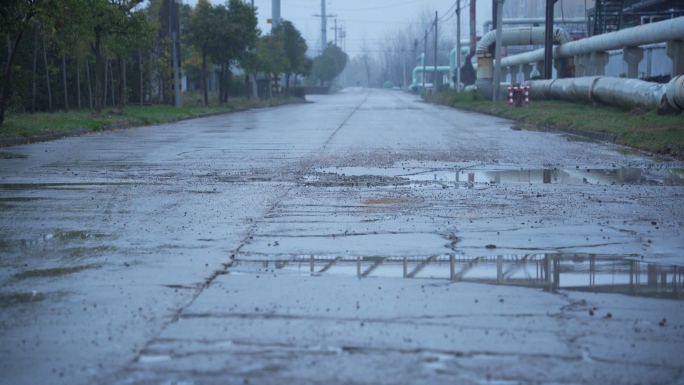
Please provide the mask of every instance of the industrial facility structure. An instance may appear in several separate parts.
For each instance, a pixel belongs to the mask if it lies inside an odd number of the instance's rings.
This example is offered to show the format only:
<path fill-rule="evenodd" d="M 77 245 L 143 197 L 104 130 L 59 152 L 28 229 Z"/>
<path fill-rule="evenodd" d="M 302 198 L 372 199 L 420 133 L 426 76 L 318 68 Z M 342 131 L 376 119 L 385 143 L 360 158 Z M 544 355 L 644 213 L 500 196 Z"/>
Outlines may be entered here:
<path fill-rule="evenodd" d="M 525 2 L 508 1 L 504 13 L 506 17 L 513 14 L 514 18 L 503 19 L 500 44 L 504 46 L 518 46 L 517 50 L 510 50 L 498 65 L 494 54 L 497 41 L 497 30 L 484 33 L 477 48 L 477 91 L 487 98 L 492 98 L 496 89 L 536 78 L 556 79 L 565 78 L 563 82 L 556 83 L 554 92 L 548 92 L 555 80 L 536 83 L 531 92 L 532 97 L 562 97 L 573 88 L 582 90 L 570 95 L 570 99 L 580 99 L 587 94 L 593 99 L 599 96 L 584 91 L 601 89 L 604 94 L 602 101 L 625 106 L 665 107 L 684 111 L 684 75 L 684 45 L 684 2 L 673 0 L 592 0 L 593 8 L 584 10 L 584 1 L 564 0 L 557 3 L 556 8 L 561 7 L 554 20 L 553 74 L 545 77 L 544 49 L 537 49 L 545 44 L 544 19 L 534 18 L 539 12 L 543 13 L 545 0 L 532 0 Z M 415 67 L 413 88 L 418 87 L 417 78 L 422 78 L 421 68 Z M 501 83 L 495 81 L 497 66 L 502 68 Z M 573 12 L 585 11 L 584 19 L 573 17 Z M 591 82 L 585 79 L 574 82 L 571 78 L 595 77 Z M 560 24 L 580 26 L 568 31 Z M 600 79 L 596 77 L 627 78 L 622 80 Z M 491 22 L 486 22 L 483 30 L 487 30 Z M 507 28 L 507 24 L 515 24 L 517 28 Z M 606 84 L 602 89 L 598 84 Z"/>

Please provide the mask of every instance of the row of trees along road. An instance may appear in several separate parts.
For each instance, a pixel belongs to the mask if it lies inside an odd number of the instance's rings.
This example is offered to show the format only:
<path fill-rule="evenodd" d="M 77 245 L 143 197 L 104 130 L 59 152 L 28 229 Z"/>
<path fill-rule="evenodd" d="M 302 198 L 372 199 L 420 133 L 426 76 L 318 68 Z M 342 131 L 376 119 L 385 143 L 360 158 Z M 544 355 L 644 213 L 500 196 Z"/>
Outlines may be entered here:
<path fill-rule="evenodd" d="M 168 0 L 3 0 L 0 9 L 0 35 L 6 42 L 7 50 L 0 50 L 0 62 L 5 64 L 0 80 L 2 87 L 0 94 L 0 125 L 7 109 L 19 113 L 88 107 L 98 114 L 109 105 L 122 111 L 127 103 L 173 103 L 172 31 L 176 31 L 181 44 L 176 45 L 184 75 L 201 89 L 204 105 L 209 103 L 207 79 L 216 71 L 219 87 L 219 103 L 226 103 L 231 89 L 235 92 L 236 79 L 232 78 L 231 67 L 238 66 L 251 75 L 285 73 L 288 95 L 290 78 L 311 74 L 314 68 L 323 73 L 305 54 L 308 48 L 300 33 L 290 21 L 283 22 L 269 34 L 262 35 L 257 23 L 257 10 L 240 0 L 228 0 L 225 4 L 213 5 L 206 0 L 199 0 L 194 8 Z M 337 75 L 345 64 L 335 61 Z M 249 96 L 248 87 L 241 86 L 238 91 Z M 329 78 L 328 74 L 322 74 L 320 79 Z"/>

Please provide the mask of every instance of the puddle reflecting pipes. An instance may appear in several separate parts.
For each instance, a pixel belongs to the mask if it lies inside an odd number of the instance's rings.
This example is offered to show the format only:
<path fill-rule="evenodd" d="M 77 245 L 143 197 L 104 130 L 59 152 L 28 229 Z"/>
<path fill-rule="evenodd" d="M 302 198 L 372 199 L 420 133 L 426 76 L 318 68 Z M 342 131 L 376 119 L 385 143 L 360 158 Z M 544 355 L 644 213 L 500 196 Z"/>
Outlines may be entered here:
<path fill-rule="evenodd" d="M 594 169 L 587 168 L 563 169 L 509 170 L 485 170 L 449 168 L 441 169 L 374 168 L 347 167 L 349 168 L 340 168 L 319 169 L 316 176 L 308 176 L 305 180 L 312 183 L 316 181 L 328 185 L 334 185 L 336 181 L 344 185 L 356 185 L 370 182 L 374 184 L 401 184 L 401 180 L 413 183 L 467 184 L 552 184 L 575 185 L 591 184 L 600 185 L 626 184 L 631 185 L 684 185 L 684 169 L 669 168 L 628 168 Z"/>
<path fill-rule="evenodd" d="M 652 261 L 644 261 L 636 257 L 587 254 L 536 254 L 489 256 L 473 258 L 452 254 L 432 256 L 428 258 L 396 257 L 350 257 L 296 256 L 288 260 L 273 261 L 277 270 L 302 272 L 303 265 L 307 275 L 317 275 L 326 274 L 356 276 L 360 278 L 375 277 L 395 278 L 400 277 L 476 282 L 503 285 L 531 287 L 550 291 L 568 290 L 624 294 L 628 295 L 659 298 L 684 299 L 682 284 L 684 273 L 684 266 L 662 264 Z M 242 260 L 238 258 L 231 269 L 269 267 L 269 260 Z"/>

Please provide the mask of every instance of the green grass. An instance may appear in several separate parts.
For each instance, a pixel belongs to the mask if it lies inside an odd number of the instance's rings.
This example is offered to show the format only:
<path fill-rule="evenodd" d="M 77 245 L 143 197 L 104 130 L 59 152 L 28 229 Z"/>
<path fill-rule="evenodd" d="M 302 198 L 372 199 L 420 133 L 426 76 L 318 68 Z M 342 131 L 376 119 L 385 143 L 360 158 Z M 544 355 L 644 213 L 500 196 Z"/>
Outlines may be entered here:
<path fill-rule="evenodd" d="M 8 112 L 5 117 L 5 121 L 0 127 L 0 137 L 18 137 L 33 138 L 37 136 L 80 130 L 99 131 L 106 127 L 114 124 L 127 123 L 142 125 L 165 123 L 209 113 L 215 113 L 240 111 L 252 108 L 260 108 L 302 102 L 302 99 L 292 98 L 279 98 L 250 100 L 242 98 L 234 98 L 229 100 L 228 105 L 212 105 L 205 107 L 187 105 L 179 109 L 166 105 L 138 106 L 128 105 L 121 114 L 112 107 L 103 110 L 101 116 L 95 116 L 90 110 L 64 112 L 60 111 L 52 113 L 20 114 Z"/>
<path fill-rule="evenodd" d="M 595 137 L 604 134 L 616 137 L 616 143 L 658 154 L 668 154 L 684 160 L 684 114 L 664 116 L 659 116 L 655 110 L 629 110 L 608 106 L 595 106 L 591 104 L 549 100 L 545 101 L 531 101 L 528 108 L 509 107 L 508 101 L 496 102 L 486 101 L 478 94 L 468 93 L 445 92 L 425 97 L 427 101 L 448 106 L 509 118 L 519 122 L 518 126 L 525 129 L 540 130 L 561 130 Z"/>

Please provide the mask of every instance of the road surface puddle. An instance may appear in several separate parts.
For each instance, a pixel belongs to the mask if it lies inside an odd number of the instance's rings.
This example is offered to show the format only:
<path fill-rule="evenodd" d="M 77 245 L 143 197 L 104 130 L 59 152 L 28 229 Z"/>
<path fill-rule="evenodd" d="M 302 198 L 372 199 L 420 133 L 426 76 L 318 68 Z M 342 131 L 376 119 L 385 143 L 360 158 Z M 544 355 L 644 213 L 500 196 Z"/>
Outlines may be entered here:
<path fill-rule="evenodd" d="M 354 183 L 360 181 L 359 185 L 397 184 L 428 182 L 447 184 L 550 184 L 577 185 L 590 184 L 597 185 L 614 185 L 618 184 L 641 185 L 684 185 L 684 169 L 669 168 L 621 168 L 599 169 L 581 168 L 569 169 L 507 170 L 485 170 L 452 168 L 448 169 L 439 169 L 419 167 L 403 167 L 377 168 L 347 167 L 345 168 L 330 168 L 317 170 L 318 174 L 305 177 L 305 181 L 312 182 L 328 181 L 331 185 L 335 175 L 342 182 Z"/>
<path fill-rule="evenodd" d="M 382 278 L 414 278 L 474 282 L 535 288 L 552 291 L 567 290 L 622 294 L 655 298 L 684 299 L 684 264 L 647 260 L 630 256 L 611 256 L 587 254 L 526 254 L 522 255 L 488 256 L 475 258 L 456 255 L 441 255 L 424 258 L 398 257 L 339 257 L 303 256 L 279 260 L 248 260 L 236 259 L 229 268 L 229 272 L 278 272 L 311 275 L 340 275 Z"/>

